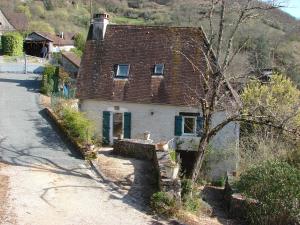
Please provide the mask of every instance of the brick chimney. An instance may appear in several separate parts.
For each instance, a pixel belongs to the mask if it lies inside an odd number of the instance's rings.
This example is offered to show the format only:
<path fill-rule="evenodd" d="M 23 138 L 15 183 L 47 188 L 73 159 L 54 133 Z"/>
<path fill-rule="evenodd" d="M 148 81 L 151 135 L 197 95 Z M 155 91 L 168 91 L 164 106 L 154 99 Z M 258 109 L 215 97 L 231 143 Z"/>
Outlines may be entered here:
<path fill-rule="evenodd" d="M 92 40 L 103 40 L 104 38 L 107 26 L 109 23 L 109 15 L 104 13 L 98 13 L 93 15 L 92 26 L 90 27 L 93 27 L 92 32 Z"/>

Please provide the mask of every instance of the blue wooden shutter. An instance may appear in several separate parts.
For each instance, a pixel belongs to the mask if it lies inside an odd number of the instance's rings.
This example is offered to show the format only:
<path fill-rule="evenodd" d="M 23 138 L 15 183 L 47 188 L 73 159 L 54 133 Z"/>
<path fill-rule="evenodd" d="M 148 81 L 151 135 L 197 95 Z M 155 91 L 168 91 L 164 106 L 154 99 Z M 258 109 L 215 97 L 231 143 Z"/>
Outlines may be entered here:
<path fill-rule="evenodd" d="M 182 118 L 183 120 L 182 116 L 175 116 L 175 132 L 174 130 L 175 136 L 181 136 L 182 134 Z"/>
<path fill-rule="evenodd" d="M 202 135 L 203 131 L 203 121 L 204 123 L 203 117 L 199 116 L 197 118 L 197 126 L 196 130 L 197 128 L 196 132 L 198 137 L 200 137 Z"/>
<path fill-rule="evenodd" d="M 129 112 L 124 112 L 124 138 L 130 139 L 131 137 L 131 113 Z"/>
<path fill-rule="evenodd" d="M 110 115 L 111 113 L 107 111 L 103 111 L 103 132 L 102 130 L 103 136 L 103 143 L 104 145 L 108 145 L 110 142 Z"/>

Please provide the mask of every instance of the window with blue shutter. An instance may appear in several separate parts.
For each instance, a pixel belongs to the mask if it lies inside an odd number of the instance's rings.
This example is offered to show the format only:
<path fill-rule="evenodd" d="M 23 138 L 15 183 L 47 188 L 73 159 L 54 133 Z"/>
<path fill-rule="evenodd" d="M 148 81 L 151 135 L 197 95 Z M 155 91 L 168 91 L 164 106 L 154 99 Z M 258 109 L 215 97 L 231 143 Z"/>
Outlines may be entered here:
<path fill-rule="evenodd" d="M 203 130 L 204 121 L 203 117 L 199 116 L 197 116 L 197 128 L 196 132 L 198 137 L 202 136 Z"/>
<path fill-rule="evenodd" d="M 175 130 L 174 132 L 175 136 L 181 136 L 182 134 L 182 116 L 175 116 Z"/>
<path fill-rule="evenodd" d="M 103 139 L 102 141 L 104 145 L 106 145 L 110 144 L 110 118 L 111 112 L 105 111 L 103 111 L 103 132 L 102 130 L 103 135 Z"/>
<path fill-rule="evenodd" d="M 130 139 L 131 137 L 131 113 L 129 112 L 124 112 L 124 138 Z"/>

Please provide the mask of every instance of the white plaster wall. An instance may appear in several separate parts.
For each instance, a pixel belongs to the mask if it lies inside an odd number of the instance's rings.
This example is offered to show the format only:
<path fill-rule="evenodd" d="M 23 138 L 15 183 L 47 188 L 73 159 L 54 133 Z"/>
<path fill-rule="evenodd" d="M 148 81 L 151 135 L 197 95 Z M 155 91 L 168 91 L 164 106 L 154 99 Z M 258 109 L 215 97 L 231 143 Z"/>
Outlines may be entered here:
<path fill-rule="evenodd" d="M 163 140 L 169 140 L 174 138 L 175 116 L 179 114 L 179 112 L 198 112 L 197 109 L 188 107 L 180 107 L 163 105 L 145 104 L 141 104 L 118 102 L 113 102 L 90 100 L 85 100 L 80 102 L 82 111 L 86 112 L 89 118 L 95 121 L 97 129 L 98 134 L 102 135 L 102 111 L 122 112 L 131 112 L 131 118 L 132 122 L 131 127 L 131 138 L 143 138 L 143 134 L 145 131 L 149 131 L 151 135 L 150 138 L 156 142 Z M 114 106 L 119 106 L 121 110 L 117 111 L 114 110 Z M 153 115 L 150 113 L 153 112 Z"/>
<path fill-rule="evenodd" d="M 52 52 L 57 53 L 63 51 L 67 51 L 67 52 L 74 48 L 76 48 L 72 45 L 67 45 L 65 46 L 55 46 L 52 48 Z"/>
<path fill-rule="evenodd" d="M 95 122 L 97 134 L 101 137 L 102 135 L 102 111 L 121 112 L 131 112 L 131 138 L 136 139 L 144 137 L 143 133 L 148 130 L 151 134 L 150 138 L 156 142 L 163 140 L 168 141 L 174 139 L 175 116 L 182 112 L 190 112 L 199 113 L 198 109 L 190 107 L 184 107 L 164 105 L 127 103 L 123 102 L 113 102 L 94 100 L 84 100 L 80 102 L 80 110 L 86 112 L 88 117 Z M 211 170 L 209 175 L 214 179 L 218 178 L 226 174 L 226 171 L 232 171 L 237 169 L 238 155 L 239 125 L 238 123 L 230 123 L 221 130 L 212 140 L 211 144 L 213 151 L 213 160 L 211 160 Z M 201 138 L 188 136 L 182 136 L 177 138 L 177 149 L 182 150 L 187 150 L 196 151 Z M 221 122 L 226 115 L 224 112 L 219 112 L 213 118 L 213 124 L 216 125 Z M 115 106 L 119 106 L 119 110 L 114 110 Z M 215 157 L 219 157 L 221 159 L 216 159 Z M 152 111 L 154 115 L 150 115 Z"/>

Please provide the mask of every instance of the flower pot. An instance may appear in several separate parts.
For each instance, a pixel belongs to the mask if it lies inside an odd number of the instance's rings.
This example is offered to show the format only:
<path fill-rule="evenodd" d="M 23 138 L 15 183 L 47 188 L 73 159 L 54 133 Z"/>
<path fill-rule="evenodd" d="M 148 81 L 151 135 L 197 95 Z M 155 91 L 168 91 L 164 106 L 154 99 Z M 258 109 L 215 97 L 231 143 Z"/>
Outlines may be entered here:
<path fill-rule="evenodd" d="M 123 134 L 119 134 L 118 137 L 119 141 L 120 140 L 124 139 L 124 135 Z"/>
<path fill-rule="evenodd" d="M 167 166 L 166 169 L 166 173 L 167 177 L 173 180 L 177 178 L 179 171 L 179 165 L 177 164 L 173 166 Z"/>
<path fill-rule="evenodd" d="M 157 150 L 162 151 L 167 151 L 168 149 L 168 144 L 166 143 L 158 143 L 156 146 Z"/>

